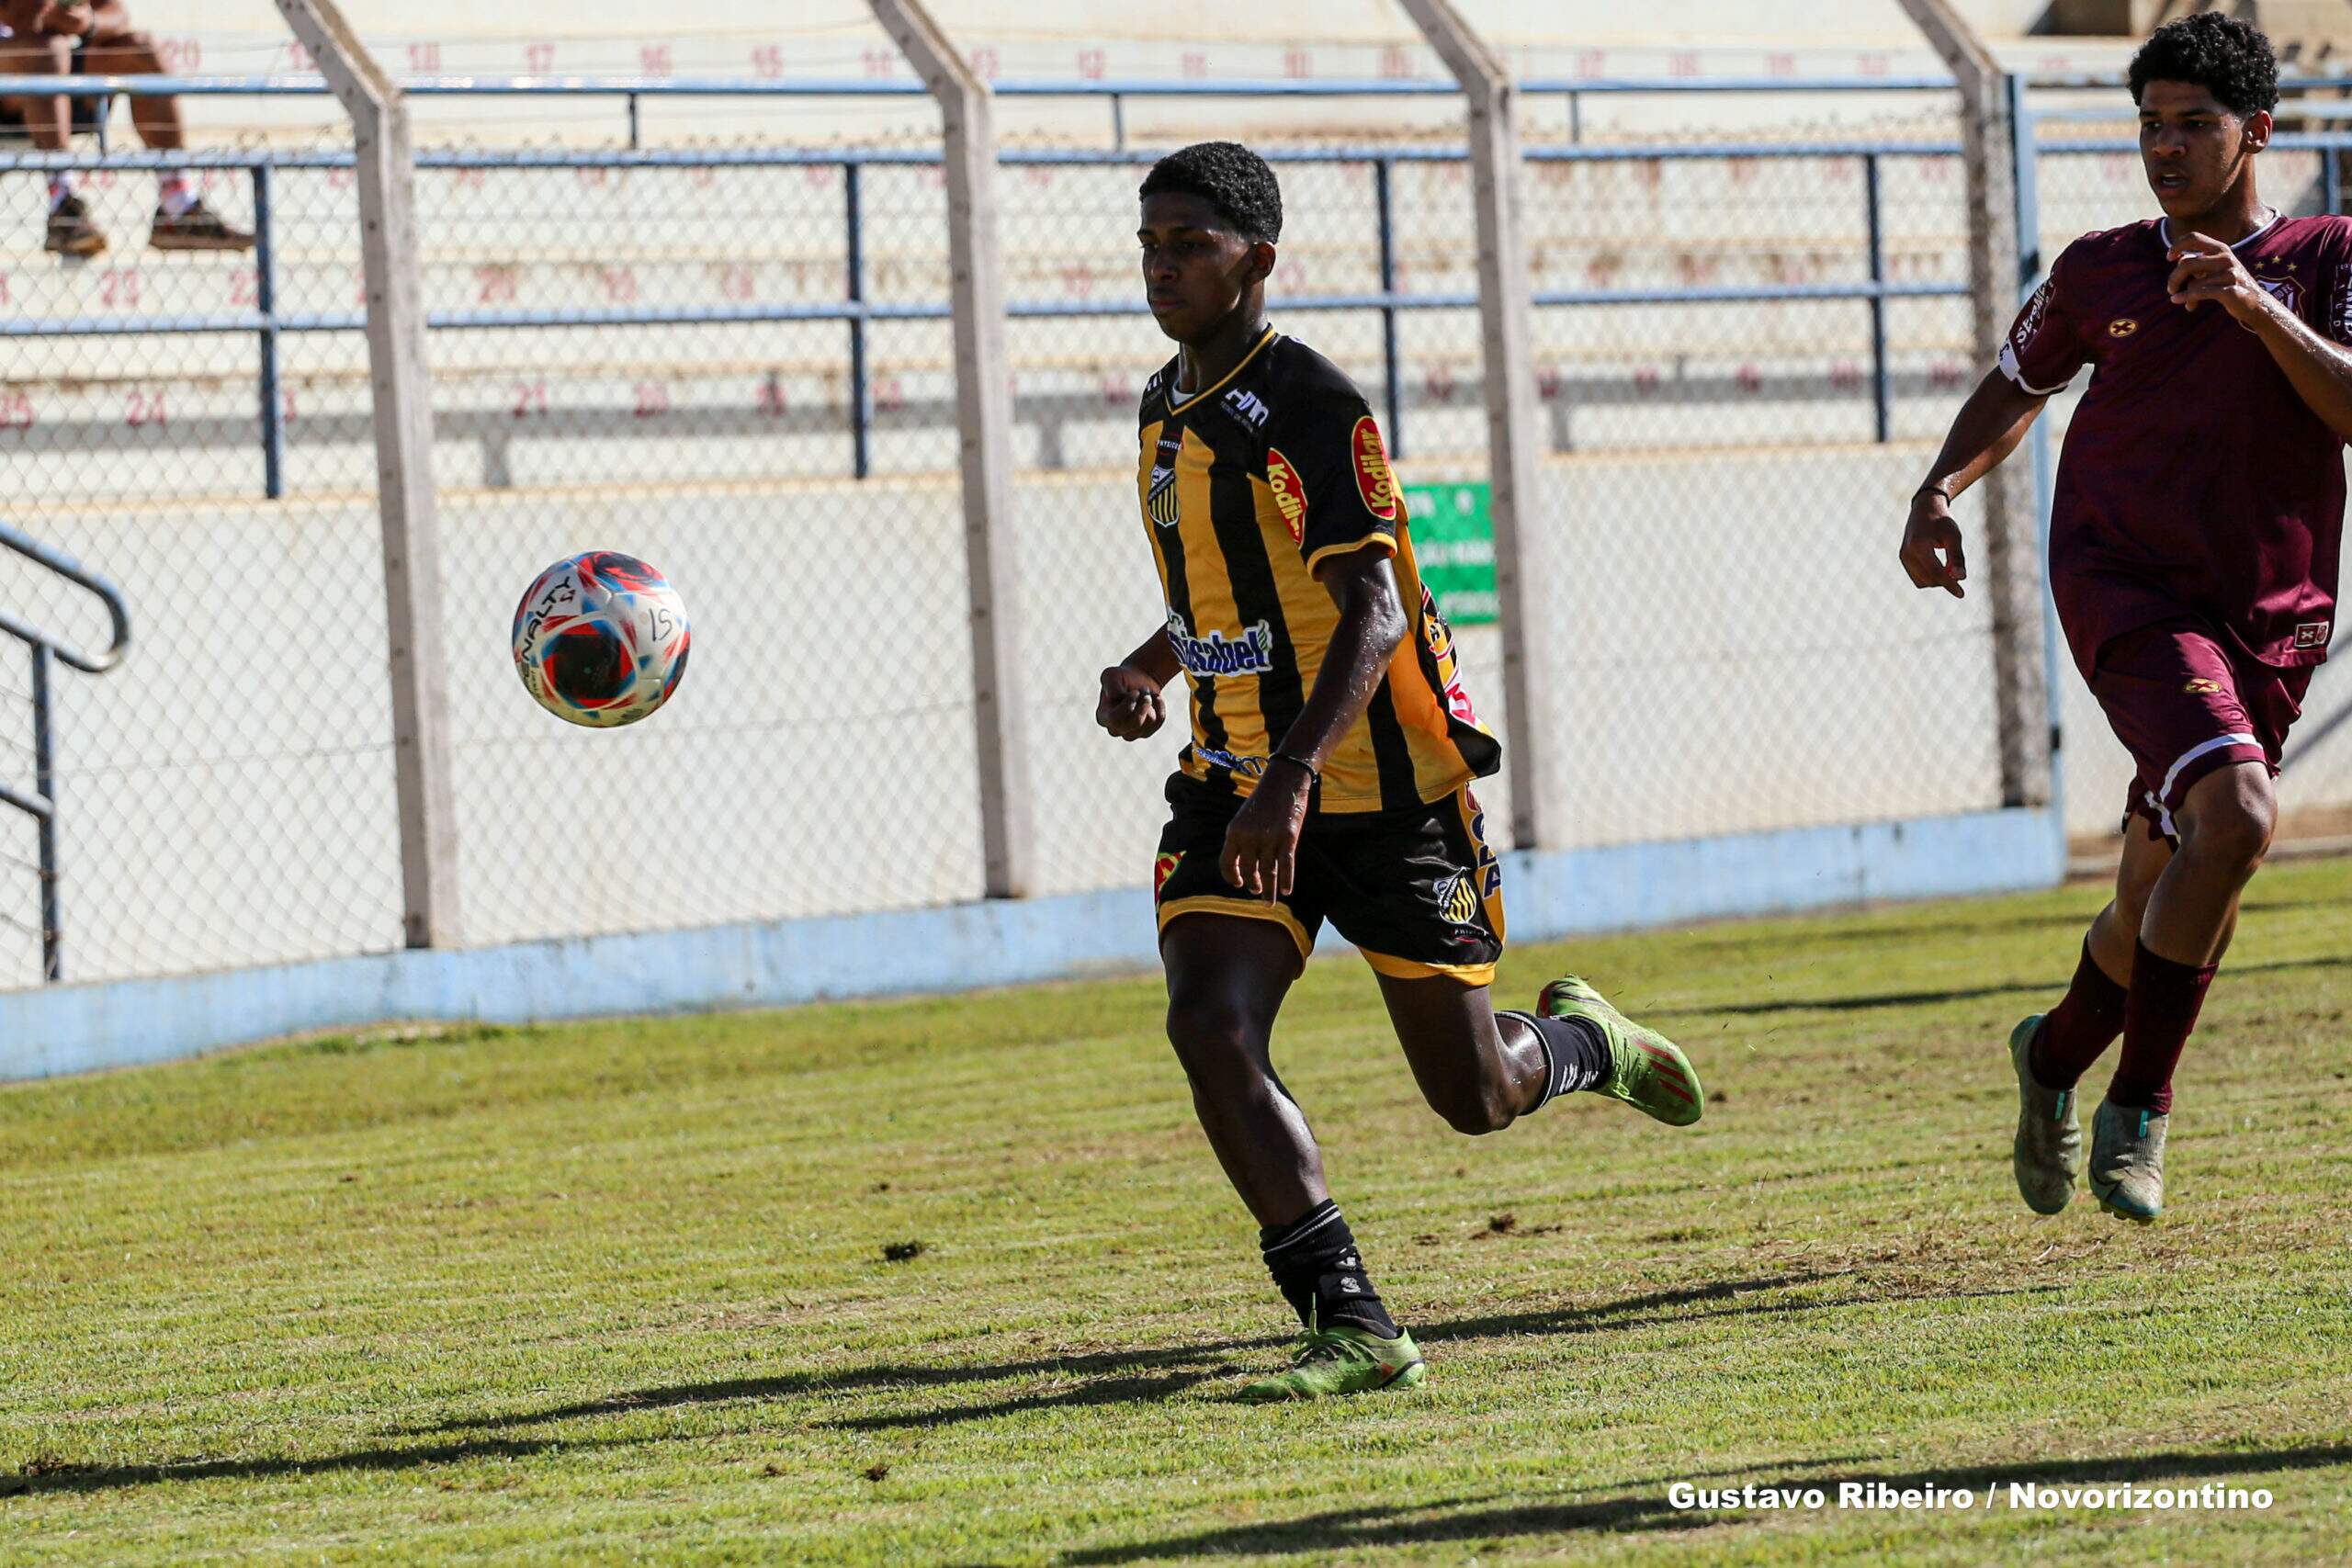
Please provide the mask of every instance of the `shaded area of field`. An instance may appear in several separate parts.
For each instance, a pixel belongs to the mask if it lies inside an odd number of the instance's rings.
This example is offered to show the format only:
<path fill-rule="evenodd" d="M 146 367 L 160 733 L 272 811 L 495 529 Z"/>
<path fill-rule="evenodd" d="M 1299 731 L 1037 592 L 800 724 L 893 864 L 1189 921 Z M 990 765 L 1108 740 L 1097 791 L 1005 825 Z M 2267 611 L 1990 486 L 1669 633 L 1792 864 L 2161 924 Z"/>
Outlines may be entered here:
<path fill-rule="evenodd" d="M 2352 1520 L 2347 1275 L 2352 863 L 2266 872 L 2182 1079 L 2166 1223 L 2128 1231 L 2087 1208 L 2036 1221 L 2009 1189 L 2005 1030 L 2062 984 L 2096 889 L 1523 949 L 1506 961 L 1514 996 L 1574 965 L 1686 1041 L 1714 1091 L 1707 1122 L 1681 1134 L 1581 1098 L 1489 1140 L 1462 1140 L 1420 1106 L 1353 958 L 1317 964 L 1300 987 L 1277 1047 L 1380 1280 L 1434 1360 L 1426 1391 L 1323 1407 L 1246 1408 L 1231 1393 L 1280 1355 L 1283 1328 L 1159 1036 L 1156 978 L 739 1017 L 342 1036 L 145 1071 L 1 1091 L 0 1556 L 96 1562 L 250 1555 L 1014 1562 L 1480 1561 L 1552 1555 L 1715 1561 L 2318 1562 Z M 1678 1479 L 1704 1485 L 1970 1487 L 1968 1512 L 1679 1511 L 1667 1495 Z M 2043 1512 L 2006 1506 L 2009 1484 L 2267 1488 L 2265 1512 Z"/>

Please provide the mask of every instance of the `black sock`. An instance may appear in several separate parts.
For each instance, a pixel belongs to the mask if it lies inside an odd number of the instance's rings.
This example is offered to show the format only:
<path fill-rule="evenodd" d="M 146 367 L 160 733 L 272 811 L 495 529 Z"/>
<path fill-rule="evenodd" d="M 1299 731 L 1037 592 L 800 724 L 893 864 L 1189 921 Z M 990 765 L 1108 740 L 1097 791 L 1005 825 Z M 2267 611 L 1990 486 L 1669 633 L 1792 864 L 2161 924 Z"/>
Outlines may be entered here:
<path fill-rule="evenodd" d="M 1275 1284 L 1297 1314 L 1302 1325 L 1348 1322 L 1386 1338 L 1395 1338 L 1399 1331 L 1372 1284 L 1351 1231 L 1335 1202 L 1327 1199 L 1295 1222 L 1261 1230 L 1261 1254 Z"/>
<path fill-rule="evenodd" d="M 1612 1062 L 1607 1040 L 1598 1025 L 1584 1018 L 1543 1018 L 1528 1012 L 1514 1010 L 1497 1014 L 1526 1023 L 1533 1030 L 1545 1055 L 1548 1068 L 1546 1089 L 1537 1102 L 1537 1109 L 1560 1094 L 1590 1089 L 1606 1078 Z"/>

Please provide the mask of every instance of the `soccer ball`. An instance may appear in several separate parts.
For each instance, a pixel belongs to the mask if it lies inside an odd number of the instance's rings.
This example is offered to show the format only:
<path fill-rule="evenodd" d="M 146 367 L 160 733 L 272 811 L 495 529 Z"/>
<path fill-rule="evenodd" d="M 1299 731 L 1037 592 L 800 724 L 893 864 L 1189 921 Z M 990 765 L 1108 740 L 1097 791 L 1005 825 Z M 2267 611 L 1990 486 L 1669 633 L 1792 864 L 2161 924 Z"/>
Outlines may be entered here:
<path fill-rule="evenodd" d="M 534 700 L 561 718 L 586 727 L 613 728 L 639 721 L 662 705 L 676 689 L 687 665 L 691 626 L 681 597 L 658 570 L 635 557 L 601 549 L 559 561 L 539 574 L 517 605 L 510 638 L 518 675 Z"/>

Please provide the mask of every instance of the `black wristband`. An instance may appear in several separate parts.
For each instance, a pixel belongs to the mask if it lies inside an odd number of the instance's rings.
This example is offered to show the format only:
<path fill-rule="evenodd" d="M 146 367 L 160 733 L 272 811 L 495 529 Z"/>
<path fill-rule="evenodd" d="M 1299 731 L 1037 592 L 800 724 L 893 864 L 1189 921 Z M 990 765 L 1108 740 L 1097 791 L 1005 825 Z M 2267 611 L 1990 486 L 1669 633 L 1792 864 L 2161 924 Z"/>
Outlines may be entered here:
<path fill-rule="evenodd" d="M 1919 487 L 1911 494 L 1914 501 L 1928 493 L 1935 493 L 1950 503 L 1953 498 L 1952 493 L 1945 485 L 1945 481 L 1938 480 L 1929 480 Z"/>
<path fill-rule="evenodd" d="M 1278 751 L 1269 757 L 1267 765 L 1271 767 L 1273 762 L 1289 762 L 1305 770 L 1309 776 L 1310 787 L 1319 786 L 1320 779 L 1319 770 L 1305 759 L 1296 755 Z"/>

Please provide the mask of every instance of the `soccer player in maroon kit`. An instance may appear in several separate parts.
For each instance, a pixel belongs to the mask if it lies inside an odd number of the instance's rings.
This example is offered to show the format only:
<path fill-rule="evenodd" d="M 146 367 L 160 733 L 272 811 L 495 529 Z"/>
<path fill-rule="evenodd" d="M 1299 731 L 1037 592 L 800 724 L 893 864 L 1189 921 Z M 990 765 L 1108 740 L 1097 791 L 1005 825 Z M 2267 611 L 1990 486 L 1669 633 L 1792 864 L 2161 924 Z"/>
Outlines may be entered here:
<path fill-rule="evenodd" d="M 2346 490 L 2342 450 L 2352 423 L 2352 220 L 2286 217 L 2257 196 L 2256 164 L 2271 134 L 2278 75 L 2269 40 L 2247 24 L 2207 11 L 2159 28 L 2130 67 L 2143 165 L 2164 216 L 2075 241 L 2018 316 L 1998 362 L 1959 412 L 1929 479 L 1913 497 L 1900 557 L 1915 585 L 1962 594 L 1966 568 L 1950 500 L 2012 451 L 2046 400 L 2088 363 L 2094 373 L 2065 439 L 2050 526 L 2050 582 L 2073 660 L 2136 765 L 2114 898 L 2093 921 L 2069 992 L 2048 1014 L 2026 1018 L 2009 1040 L 2022 1105 L 2012 1160 L 2021 1195 L 2036 1213 L 2057 1213 L 2071 1198 L 2082 1158 L 2073 1088 L 2119 1034 L 2120 1059 L 2094 1118 L 2087 1181 L 2109 1213 L 2146 1223 L 2160 1213 L 2172 1074 L 2236 923 L 2239 896 L 2267 852 L 2276 818 L 2272 778 L 2310 678 L 2330 641 Z"/>

